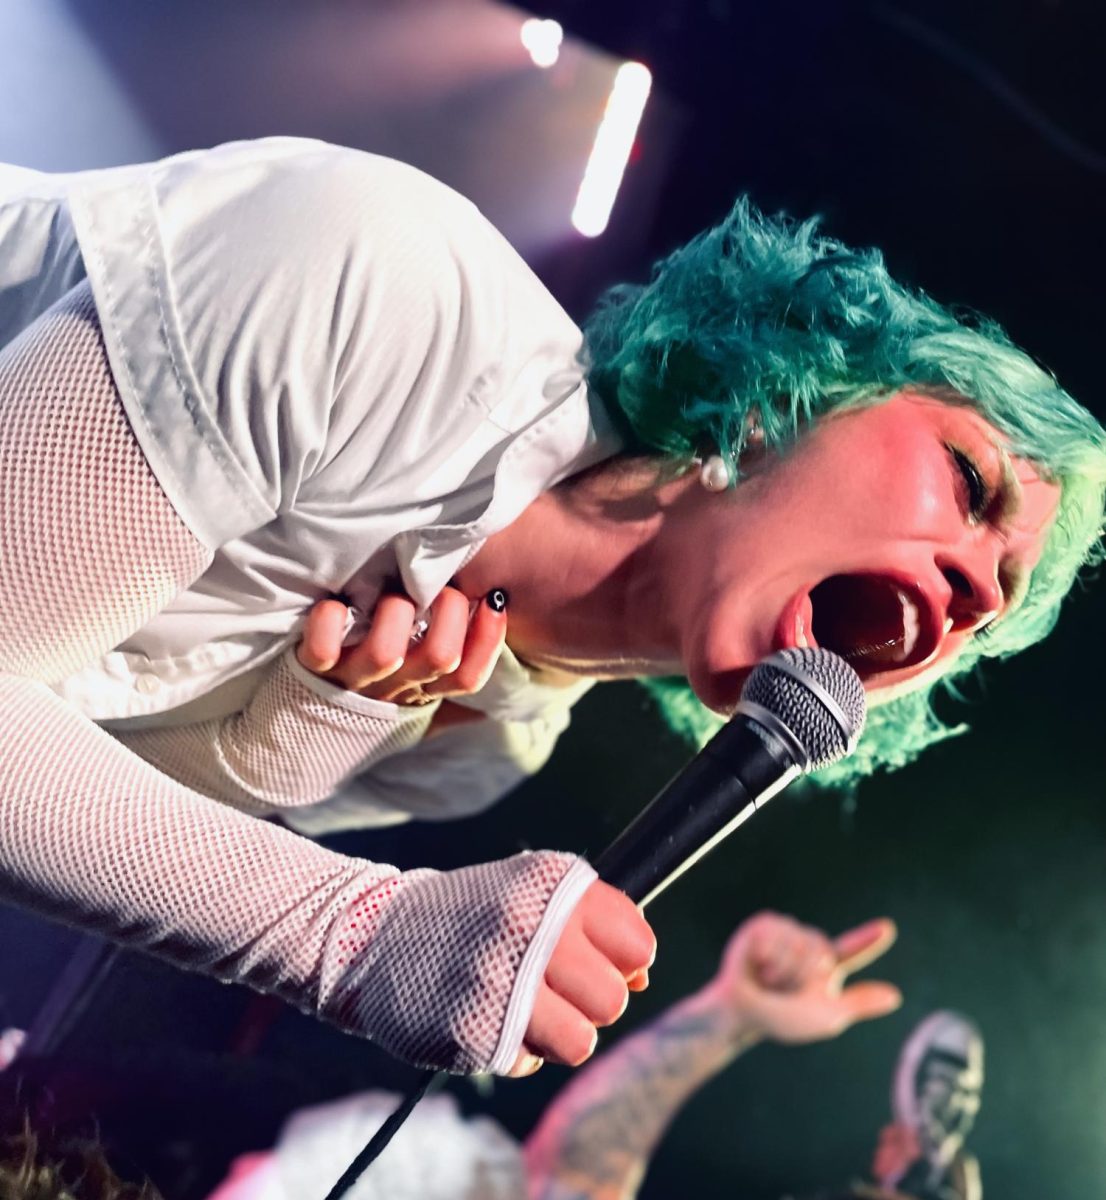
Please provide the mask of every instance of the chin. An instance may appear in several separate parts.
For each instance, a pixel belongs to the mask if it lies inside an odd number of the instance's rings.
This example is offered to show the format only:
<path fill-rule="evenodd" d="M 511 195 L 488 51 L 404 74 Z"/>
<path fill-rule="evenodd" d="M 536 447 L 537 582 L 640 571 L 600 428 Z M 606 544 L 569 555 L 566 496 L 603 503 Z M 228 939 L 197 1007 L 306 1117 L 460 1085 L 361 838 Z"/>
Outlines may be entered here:
<path fill-rule="evenodd" d="M 700 671 L 694 668 L 688 673 L 688 682 L 697 698 L 709 709 L 720 716 L 730 718 L 741 696 L 741 692 L 753 668 L 749 666 L 744 666 L 720 671 Z"/>

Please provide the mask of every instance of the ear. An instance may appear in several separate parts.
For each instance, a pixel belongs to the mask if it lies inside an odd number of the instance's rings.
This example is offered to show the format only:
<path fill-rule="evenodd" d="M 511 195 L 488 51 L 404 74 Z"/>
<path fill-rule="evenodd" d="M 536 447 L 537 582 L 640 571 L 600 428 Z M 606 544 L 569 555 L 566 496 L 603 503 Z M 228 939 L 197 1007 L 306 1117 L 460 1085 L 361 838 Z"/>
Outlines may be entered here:
<path fill-rule="evenodd" d="M 765 446 L 765 435 L 759 408 L 753 408 L 746 416 L 743 426 L 742 451 L 756 452 Z"/>

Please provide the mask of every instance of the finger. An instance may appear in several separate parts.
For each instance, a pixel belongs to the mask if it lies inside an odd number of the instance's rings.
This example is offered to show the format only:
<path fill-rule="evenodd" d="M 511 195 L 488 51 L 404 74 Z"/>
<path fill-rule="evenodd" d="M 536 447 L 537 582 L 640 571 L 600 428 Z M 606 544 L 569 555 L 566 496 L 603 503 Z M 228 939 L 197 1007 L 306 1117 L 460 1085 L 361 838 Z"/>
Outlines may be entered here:
<path fill-rule="evenodd" d="M 349 612 L 347 605 L 337 599 L 326 599 L 314 605 L 308 615 L 301 642 L 297 649 L 297 656 L 302 665 L 310 670 L 318 672 L 329 671 L 337 664 L 340 655 Z"/>
<path fill-rule="evenodd" d="M 802 949 L 803 940 L 801 927 L 796 923 L 778 923 L 769 931 L 760 932 L 754 940 L 751 959 L 755 979 L 765 986 L 779 988 L 789 986 L 796 981 Z"/>
<path fill-rule="evenodd" d="M 624 893 L 601 881 L 596 881 L 585 893 L 579 905 L 579 912 L 584 932 L 594 947 L 609 960 L 626 977 L 652 965 L 656 951 L 656 939 L 650 927 L 640 911 Z"/>
<path fill-rule="evenodd" d="M 789 947 L 801 930 L 799 923 L 792 918 L 772 912 L 762 912 L 749 919 L 739 932 L 747 931 L 748 941 L 748 962 L 756 971 L 768 967 L 786 954 Z"/>
<path fill-rule="evenodd" d="M 901 1006 L 903 998 L 898 988 L 888 983 L 875 981 L 863 981 L 845 988 L 836 999 L 836 1003 L 850 1025 L 860 1021 L 875 1019 L 889 1014 L 895 1011 Z"/>
<path fill-rule="evenodd" d="M 506 638 L 507 626 L 506 593 L 501 589 L 493 589 L 477 606 L 468 624 L 460 664 L 456 670 L 427 685 L 423 690 L 428 695 L 443 695 L 473 694 L 482 688 L 493 670 Z"/>
<path fill-rule="evenodd" d="M 512 1067 L 508 1074 L 513 1078 L 520 1078 L 533 1074 L 543 1065 L 544 1061 L 541 1057 L 534 1055 L 530 1049 L 524 1045 L 520 1050 Z"/>
<path fill-rule="evenodd" d="M 800 987 L 832 977 L 839 977 L 839 966 L 832 942 L 819 931 L 807 929 L 798 947 L 793 977 L 795 984 Z"/>
<path fill-rule="evenodd" d="M 649 985 L 649 974 L 648 969 L 643 969 L 630 976 L 626 982 L 628 990 L 635 993 L 645 991 Z"/>
<path fill-rule="evenodd" d="M 536 1055 L 546 1060 L 571 1066 L 578 1066 L 593 1054 L 598 1035 L 594 1026 L 572 1005 L 543 982 L 540 986 L 533 1013 L 524 1038 L 525 1044 Z"/>
<path fill-rule="evenodd" d="M 369 628 L 363 640 L 357 645 L 348 649 L 341 662 L 339 669 L 345 686 L 353 690 L 362 689 L 371 683 L 394 676 L 401 668 L 406 655 L 416 610 L 415 603 L 406 595 L 388 593 L 380 597 L 373 612 Z"/>
<path fill-rule="evenodd" d="M 840 967 L 847 973 L 853 973 L 860 970 L 883 955 L 897 939 L 897 928 L 894 922 L 886 918 L 879 918 L 845 932 L 834 939 L 833 946 Z"/>
<path fill-rule="evenodd" d="M 456 589 L 446 587 L 438 596 L 431 607 L 427 632 L 420 643 L 409 645 L 405 663 L 394 676 L 394 695 L 414 685 L 425 685 L 457 669 L 460 662 L 465 641 L 469 617 L 469 600 Z M 381 699 L 393 699 L 393 692 L 381 692 Z M 425 692 L 425 687 L 420 686 L 420 691 Z"/>
<path fill-rule="evenodd" d="M 551 989 L 581 1012 L 592 1024 L 600 1027 L 612 1025 L 625 1011 L 629 996 L 626 981 L 614 965 L 595 948 L 581 930 L 567 930 L 558 943 L 545 972 L 545 981 Z"/>
<path fill-rule="evenodd" d="M 419 653 L 429 673 L 424 680 L 432 680 L 456 670 L 459 665 L 467 635 L 470 613 L 470 603 L 467 597 L 456 588 L 445 587 L 432 604 L 429 628 L 419 648 Z"/>

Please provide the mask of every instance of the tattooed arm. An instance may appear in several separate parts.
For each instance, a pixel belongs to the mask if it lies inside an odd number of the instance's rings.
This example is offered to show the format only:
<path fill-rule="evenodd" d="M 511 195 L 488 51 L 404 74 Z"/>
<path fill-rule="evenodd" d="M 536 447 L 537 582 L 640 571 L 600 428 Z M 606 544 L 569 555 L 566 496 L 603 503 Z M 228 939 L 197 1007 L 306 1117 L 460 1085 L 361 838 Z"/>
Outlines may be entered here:
<path fill-rule="evenodd" d="M 708 988 L 670 1008 L 658 1021 L 628 1037 L 573 1079 L 553 1102 L 524 1147 L 531 1200 L 628 1200 L 636 1194 L 650 1157 L 669 1123 L 691 1094 L 757 1038 L 719 1004 Z"/>
<path fill-rule="evenodd" d="M 689 1097 L 747 1047 L 764 1038 L 786 1042 L 810 1042 L 834 1036 L 855 1022 L 889 1013 L 901 1003 L 898 991 L 887 983 L 863 982 L 844 987 L 845 978 L 883 953 L 896 936 L 889 921 L 873 921 L 832 940 L 820 932 L 773 913 L 763 913 L 745 922 L 729 941 L 717 976 L 698 992 L 677 1003 L 652 1024 L 626 1038 L 578 1074 L 553 1101 L 525 1147 L 530 1200 L 632 1200 L 665 1129 Z"/>

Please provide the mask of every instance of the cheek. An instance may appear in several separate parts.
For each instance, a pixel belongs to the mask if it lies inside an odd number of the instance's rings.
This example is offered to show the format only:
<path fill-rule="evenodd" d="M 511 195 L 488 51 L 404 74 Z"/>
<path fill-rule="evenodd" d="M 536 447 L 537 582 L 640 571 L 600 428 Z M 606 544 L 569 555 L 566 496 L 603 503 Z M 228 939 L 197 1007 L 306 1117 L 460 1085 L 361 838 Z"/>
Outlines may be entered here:
<path fill-rule="evenodd" d="M 921 438 L 913 427 L 900 428 L 900 422 L 842 422 L 806 445 L 764 477 L 763 509 L 770 520 L 773 515 L 790 530 L 805 529 L 813 536 L 833 539 L 879 536 L 904 537 L 932 534 L 959 520 L 959 509 L 951 483 L 946 451 L 933 437 Z"/>

